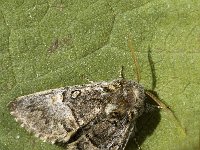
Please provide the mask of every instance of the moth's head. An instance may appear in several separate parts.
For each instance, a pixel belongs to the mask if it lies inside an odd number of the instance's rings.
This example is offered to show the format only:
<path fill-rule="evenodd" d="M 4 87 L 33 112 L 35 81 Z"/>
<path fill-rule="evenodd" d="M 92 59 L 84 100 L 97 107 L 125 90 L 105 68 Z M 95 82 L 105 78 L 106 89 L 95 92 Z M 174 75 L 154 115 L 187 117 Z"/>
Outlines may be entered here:
<path fill-rule="evenodd" d="M 143 86 L 142 86 L 136 82 L 131 80 L 125 80 L 123 84 L 123 95 L 124 99 L 123 102 L 124 104 L 123 109 L 124 109 L 128 112 L 131 119 L 133 118 L 135 119 L 139 117 L 144 111 L 145 96 L 145 92 Z"/>
<path fill-rule="evenodd" d="M 144 89 L 141 85 L 133 81 L 124 79 L 121 79 L 113 81 L 113 85 L 119 85 L 117 86 L 112 86 L 113 91 L 114 93 L 110 98 L 110 103 L 107 104 L 105 108 L 105 111 L 107 115 L 110 114 L 114 116 L 122 116 L 127 115 L 131 116 L 128 118 L 136 118 L 140 116 L 143 113 L 144 109 L 144 102 L 145 98 Z M 110 86 L 112 85 L 111 83 Z"/>

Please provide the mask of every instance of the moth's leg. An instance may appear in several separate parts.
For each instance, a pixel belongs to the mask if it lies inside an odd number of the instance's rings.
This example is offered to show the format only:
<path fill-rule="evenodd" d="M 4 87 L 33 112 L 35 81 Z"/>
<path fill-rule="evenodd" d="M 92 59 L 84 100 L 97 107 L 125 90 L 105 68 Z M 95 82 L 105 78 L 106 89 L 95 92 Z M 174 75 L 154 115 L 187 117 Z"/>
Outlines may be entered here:
<path fill-rule="evenodd" d="M 92 81 L 86 76 L 82 74 L 81 77 L 83 79 L 92 84 L 93 83 L 95 82 L 93 81 Z"/>
<path fill-rule="evenodd" d="M 159 105 L 155 105 L 151 104 L 153 105 L 149 104 L 146 104 L 146 109 L 147 111 L 154 110 L 156 110 L 151 108 L 155 107 L 154 108 L 158 107 L 157 108 L 165 110 L 165 111 L 171 115 L 174 119 L 175 123 L 178 128 L 178 130 L 179 128 L 181 133 L 185 138 L 186 134 L 186 130 L 185 129 L 181 124 L 179 120 L 174 113 L 172 109 L 170 109 L 170 107 L 165 104 L 160 100 L 152 93 L 148 91 L 145 91 L 145 94 L 150 97 L 153 101 L 157 103 Z"/>
<path fill-rule="evenodd" d="M 86 76 L 85 81 L 86 79 L 89 83 L 93 84 L 95 82 L 93 81 L 92 81 L 88 78 Z"/>
<path fill-rule="evenodd" d="M 157 97 L 152 93 L 148 91 L 145 91 L 145 94 L 151 98 L 152 100 L 158 104 L 159 108 L 168 109 L 170 109 L 169 106 L 168 106 L 162 102 L 162 101 L 157 98 L 159 97 Z"/>
<path fill-rule="evenodd" d="M 134 141 L 137 147 L 137 150 L 142 150 L 137 140 L 137 138 L 134 138 Z"/>
<path fill-rule="evenodd" d="M 147 113 L 155 111 L 159 109 L 162 109 L 162 107 L 158 106 L 153 104 L 145 103 L 145 113 Z"/>
<path fill-rule="evenodd" d="M 121 68 L 119 72 L 119 78 L 125 79 L 124 72 L 124 66 L 121 66 Z"/>

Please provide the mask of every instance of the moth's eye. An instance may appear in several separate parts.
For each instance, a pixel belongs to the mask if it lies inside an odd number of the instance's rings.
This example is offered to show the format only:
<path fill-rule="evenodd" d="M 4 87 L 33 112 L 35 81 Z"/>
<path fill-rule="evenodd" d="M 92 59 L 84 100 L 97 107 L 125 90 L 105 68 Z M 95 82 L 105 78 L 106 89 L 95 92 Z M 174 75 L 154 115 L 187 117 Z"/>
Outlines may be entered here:
<path fill-rule="evenodd" d="M 71 92 L 71 98 L 75 99 L 76 98 L 81 94 L 81 91 L 79 90 L 75 90 Z"/>

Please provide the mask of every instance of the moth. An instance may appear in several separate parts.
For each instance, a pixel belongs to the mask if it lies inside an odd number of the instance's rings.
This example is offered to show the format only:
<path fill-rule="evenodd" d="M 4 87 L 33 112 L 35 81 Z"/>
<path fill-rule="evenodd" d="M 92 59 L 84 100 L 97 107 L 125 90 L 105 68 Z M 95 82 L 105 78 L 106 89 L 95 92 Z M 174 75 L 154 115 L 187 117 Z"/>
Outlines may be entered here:
<path fill-rule="evenodd" d="M 57 143 L 65 143 L 67 149 L 82 150 L 119 150 L 124 149 L 131 133 L 134 131 L 136 119 L 144 112 L 144 102 L 145 96 L 143 87 L 134 81 L 128 80 L 122 78 L 108 82 L 101 82 L 89 84 L 64 87 L 41 92 L 17 98 L 16 100 L 10 103 L 11 114 L 15 117 L 16 121 L 21 122 L 21 126 L 26 128 L 29 132 L 33 132 L 36 136 L 45 141 L 51 142 L 52 144 Z"/>
<path fill-rule="evenodd" d="M 145 110 L 145 92 L 144 87 L 137 82 L 136 81 L 128 80 L 121 76 L 120 78 L 109 82 L 96 82 L 88 84 L 63 87 L 55 89 L 52 89 L 20 97 L 13 101 L 9 104 L 10 110 L 16 121 L 21 123 L 21 126 L 44 141 L 51 142 L 52 144 L 57 143 L 63 143 L 65 148 L 71 150 L 124 150 L 131 134 L 134 136 L 135 132 L 137 118 L 141 116 Z"/>

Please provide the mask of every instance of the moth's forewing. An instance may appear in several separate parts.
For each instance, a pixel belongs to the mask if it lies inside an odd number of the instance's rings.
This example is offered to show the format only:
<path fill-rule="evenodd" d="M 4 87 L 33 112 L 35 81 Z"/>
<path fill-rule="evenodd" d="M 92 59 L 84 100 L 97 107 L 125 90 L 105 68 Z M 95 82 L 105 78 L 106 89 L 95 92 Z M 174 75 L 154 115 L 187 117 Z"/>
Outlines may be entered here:
<path fill-rule="evenodd" d="M 21 122 L 26 129 L 42 139 L 53 143 L 58 142 L 68 143 L 68 148 L 91 149 L 123 149 L 125 146 L 130 134 L 130 132 L 134 127 L 134 123 L 139 116 L 143 113 L 144 107 L 144 88 L 135 82 L 122 79 L 109 82 L 103 82 L 88 84 L 80 86 L 72 86 L 50 90 L 25 96 L 20 97 L 15 101 L 10 103 L 11 114 L 15 117 L 17 121 Z"/>
<path fill-rule="evenodd" d="M 24 96 L 18 98 L 13 102 L 10 103 L 11 114 L 17 119 L 15 120 L 22 123 L 21 126 L 26 128 L 29 132 L 34 132 L 35 136 L 40 138 L 45 141 L 48 141 L 53 143 L 57 141 L 67 142 L 70 137 L 79 127 L 74 118 L 72 110 L 66 105 L 63 104 L 63 92 L 67 90 L 64 88 L 58 88 L 60 89 L 55 89 Z"/>
<path fill-rule="evenodd" d="M 128 118 L 119 118 L 120 120 L 116 119 L 118 118 L 113 119 L 113 117 L 108 119 L 103 119 L 99 122 L 96 123 L 89 127 L 89 130 L 83 132 L 85 132 L 85 133 L 81 135 L 78 139 L 73 142 L 68 144 L 67 147 L 68 149 L 79 150 L 87 150 L 91 149 L 98 150 L 111 150 L 109 149 L 116 150 L 120 150 L 124 149 L 128 140 L 130 135 L 134 129 L 134 122 L 130 123 L 128 120 Z"/>

